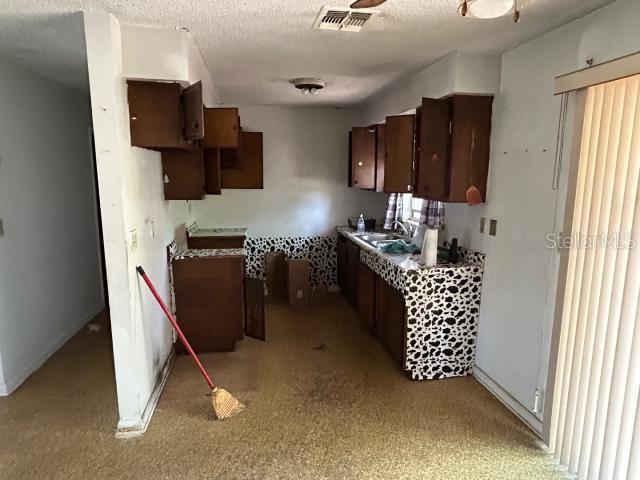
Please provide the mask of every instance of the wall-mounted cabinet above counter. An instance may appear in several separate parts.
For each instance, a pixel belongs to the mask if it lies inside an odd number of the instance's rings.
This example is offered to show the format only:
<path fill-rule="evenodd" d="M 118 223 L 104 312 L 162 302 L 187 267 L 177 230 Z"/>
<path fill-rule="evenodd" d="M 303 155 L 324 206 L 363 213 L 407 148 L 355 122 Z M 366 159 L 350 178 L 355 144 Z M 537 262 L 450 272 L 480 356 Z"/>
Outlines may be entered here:
<path fill-rule="evenodd" d="M 469 203 L 469 191 L 473 189 L 475 201 L 485 201 L 488 170 L 492 106 L 493 96 L 465 95 L 454 95 L 443 99 L 424 98 L 414 114 L 391 116 L 387 117 L 384 124 L 367 127 L 353 127 L 350 133 L 349 187 L 393 193 L 412 193 L 415 197 L 452 203 Z"/>
<path fill-rule="evenodd" d="M 475 187 L 479 193 L 481 201 L 485 201 L 490 151 L 490 141 L 492 106 L 493 97 L 489 96 L 456 95 L 440 100 L 424 98 L 418 112 L 416 143 L 416 160 L 414 166 L 414 196 L 451 203 L 464 203 L 468 201 L 467 194 L 468 190 Z"/>
<path fill-rule="evenodd" d="M 162 152 L 163 180 L 165 200 L 196 200 L 204 198 L 205 194 L 220 195 L 223 189 L 263 189 L 263 140 L 261 132 L 242 132 L 238 108 L 205 108 L 202 102 L 202 84 L 198 82 L 184 89 L 179 82 L 164 82 L 129 80 L 128 93 L 131 145 L 156 150 Z"/>
<path fill-rule="evenodd" d="M 202 93 L 202 86 L 200 81 L 184 89 L 179 83 L 128 80 L 128 95 L 131 145 L 144 148 L 148 148 L 161 151 L 167 149 L 191 149 L 197 147 L 197 140 L 204 137 L 203 122 Z"/>

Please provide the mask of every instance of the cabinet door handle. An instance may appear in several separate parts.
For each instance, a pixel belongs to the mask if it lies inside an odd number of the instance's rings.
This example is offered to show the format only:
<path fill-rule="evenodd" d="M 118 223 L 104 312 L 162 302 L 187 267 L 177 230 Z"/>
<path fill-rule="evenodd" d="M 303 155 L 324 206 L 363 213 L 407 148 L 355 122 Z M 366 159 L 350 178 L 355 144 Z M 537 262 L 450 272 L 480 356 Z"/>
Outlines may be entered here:
<path fill-rule="evenodd" d="M 363 166 L 363 162 L 359 161 L 361 162 L 358 162 L 358 166 Z"/>

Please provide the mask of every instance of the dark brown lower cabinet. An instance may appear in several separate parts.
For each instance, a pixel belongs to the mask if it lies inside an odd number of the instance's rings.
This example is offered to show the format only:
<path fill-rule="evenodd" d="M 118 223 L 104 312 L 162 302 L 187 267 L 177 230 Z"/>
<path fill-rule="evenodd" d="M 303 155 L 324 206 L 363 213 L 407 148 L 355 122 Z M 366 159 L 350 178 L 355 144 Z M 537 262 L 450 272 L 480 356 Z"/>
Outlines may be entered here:
<path fill-rule="evenodd" d="M 360 262 L 358 272 L 358 283 L 357 308 L 358 314 L 364 326 L 373 333 L 376 327 L 375 308 L 376 279 L 377 277 L 376 273 L 366 265 Z"/>
<path fill-rule="evenodd" d="M 360 247 L 354 243 L 349 241 L 347 244 L 347 275 L 346 296 L 351 305 L 355 307 L 357 306 L 358 287 L 358 273 L 360 261 Z"/>
<path fill-rule="evenodd" d="M 242 339 L 245 321 L 244 256 L 213 256 L 209 257 L 191 257 L 172 261 L 177 321 L 196 352 L 234 351 L 236 340 Z M 176 349 L 178 353 L 186 353 L 181 344 L 177 342 Z"/>
<path fill-rule="evenodd" d="M 189 249 L 229 249 L 244 248 L 245 236 L 187 236 L 187 244 Z"/>
<path fill-rule="evenodd" d="M 200 200 L 204 197 L 205 189 L 205 167 L 203 157 L 203 151 L 200 149 L 192 151 L 183 151 L 179 150 L 163 151 L 161 156 L 162 160 L 164 193 L 165 200 Z"/>
<path fill-rule="evenodd" d="M 388 284 L 380 277 L 376 276 L 375 301 L 375 323 L 376 327 L 375 331 L 376 335 L 387 350 L 400 365 L 403 365 L 405 353 L 406 319 L 406 311 L 402 293 Z"/>

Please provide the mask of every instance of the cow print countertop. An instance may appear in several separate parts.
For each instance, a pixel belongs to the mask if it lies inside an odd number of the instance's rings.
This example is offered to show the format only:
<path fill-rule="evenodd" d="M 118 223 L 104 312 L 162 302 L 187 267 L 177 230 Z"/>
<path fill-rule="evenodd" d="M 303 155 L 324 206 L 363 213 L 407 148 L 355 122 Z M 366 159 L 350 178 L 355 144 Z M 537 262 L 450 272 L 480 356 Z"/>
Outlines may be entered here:
<path fill-rule="evenodd" d="M 243 249 L 233 248 L 235 249 L 186 249 L 178 250 L 171 255 L 171 260 L 180 260 L 188 258 L 203 257 L 230 256 L 245 256 L 245 250 Z"/>
<path fill-rule="evenodd" d="M 471 374 L 475 359 L 484 258 L 483 254 L 459 247 L 460 262 L 453 264 L 442 263 L 430 268 L 422 266 L 409 254 L 386 254 L 358 239 L 349 227 L 336 227 L 337 232 L 360 245 L 360 259 L 390 285 L 403 293 L 407 314 L 405 368 L 414 380 L 424 380 L 462 376 Z"/>
<path fill-rule="evenodd" d="M 232 227 L 210 228 L 200 228 L 196 222 L 187 227 L 187 233 L 189 237 L 217 237 L 240 236 L 246 236 L 248 228 L 244 227 Z"/>

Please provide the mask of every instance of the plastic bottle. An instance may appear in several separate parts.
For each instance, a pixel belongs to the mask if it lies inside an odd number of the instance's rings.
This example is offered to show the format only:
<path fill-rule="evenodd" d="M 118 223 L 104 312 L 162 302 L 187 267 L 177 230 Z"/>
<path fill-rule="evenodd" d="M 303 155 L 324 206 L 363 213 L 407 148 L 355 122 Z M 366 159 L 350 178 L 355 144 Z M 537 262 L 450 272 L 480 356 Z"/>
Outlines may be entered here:
<path fill-rule="evenodd" d="M 364 234 L 365 232 L 365 221 L 363 215 L 364 214 L 360 214 L 357 224 L 357 233 L 360 234 Z"/>

